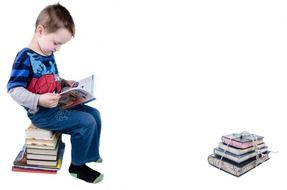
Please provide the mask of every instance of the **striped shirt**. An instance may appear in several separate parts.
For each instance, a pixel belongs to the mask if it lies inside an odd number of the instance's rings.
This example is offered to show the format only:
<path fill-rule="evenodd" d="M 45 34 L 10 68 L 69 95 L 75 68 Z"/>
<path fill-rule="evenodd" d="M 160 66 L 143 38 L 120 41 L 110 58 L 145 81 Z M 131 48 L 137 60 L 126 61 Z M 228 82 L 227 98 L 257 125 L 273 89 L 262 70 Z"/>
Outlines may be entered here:
<path fill-rule="evenodd" d="M 8 91 L 13 88 L 18 87 L 23 87 L 30 91 L 30 92 L 38 94 L 42 94 L 50 92 L 54 92 L 58 93 L 61 92 L 61 80 L 59 76 L 55 60 L 54 55 L 52 54 L 48 56 L 43 56 L 39 54 L 28 48 L 24 48 L 17 54 L 15 59 L 13 65 L 9 81 L 8 80 L 7 89 Z"/>

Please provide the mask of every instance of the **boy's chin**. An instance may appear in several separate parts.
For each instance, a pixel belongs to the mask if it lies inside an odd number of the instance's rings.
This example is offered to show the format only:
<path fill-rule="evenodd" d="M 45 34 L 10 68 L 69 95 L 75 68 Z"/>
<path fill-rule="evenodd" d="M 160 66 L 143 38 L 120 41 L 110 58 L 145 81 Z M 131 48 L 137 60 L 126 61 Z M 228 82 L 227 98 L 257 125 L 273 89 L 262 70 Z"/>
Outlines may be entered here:
<path fill-rule="evenodd" d="M 44 51 L 43 54 L 47 56 L 51 55 L 52 53 L 53 55 L 53 51 Z"/>

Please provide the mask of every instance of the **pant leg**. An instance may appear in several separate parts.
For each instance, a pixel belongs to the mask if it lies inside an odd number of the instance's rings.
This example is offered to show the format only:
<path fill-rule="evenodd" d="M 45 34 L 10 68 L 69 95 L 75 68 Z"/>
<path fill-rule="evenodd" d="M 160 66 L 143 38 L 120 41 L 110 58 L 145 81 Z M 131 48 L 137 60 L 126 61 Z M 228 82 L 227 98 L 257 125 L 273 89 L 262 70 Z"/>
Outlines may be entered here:
<path fill-rule="evenodd" d="M 86 105 L 80 105 L 73 108 L 74 110 L 83 111 L 89 113 L 93 116 L 96 121 L 97 125 L 96 124 L 98 136 L 98 144 L 100 144 L 101 127 L 102 125 L 100 113 L 97 109 Z"/>
<path fill-rule="evenodd" d="M 84 164 L 88 162 L 95 161 L 99 158 L 99 141 L 98 139 L 99 135 L 97 130 L 98 128 L 96 120 L 93 115 L 87 112 L 77 110 L 73 109 L 64 110 L 57 108 L 42 108 L 35 114 L 28 114 L 29 117 L 34 124 L 40 128 L 71 135 L 72 159 L 72 163 L 75 165 L 80 165 Z"/>

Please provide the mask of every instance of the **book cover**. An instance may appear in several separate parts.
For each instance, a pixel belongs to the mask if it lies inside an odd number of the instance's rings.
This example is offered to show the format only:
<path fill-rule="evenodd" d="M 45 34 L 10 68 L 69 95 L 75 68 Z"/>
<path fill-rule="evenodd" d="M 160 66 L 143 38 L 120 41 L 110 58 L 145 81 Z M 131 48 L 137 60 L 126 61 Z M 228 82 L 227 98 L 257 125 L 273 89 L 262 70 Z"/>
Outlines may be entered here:
<path fill-rule="evenodd" d="M 25 166 L 27 163 L 26 164 L 27 157 L 26 159 L 26 154 L 25 150 L 26 146 L 24 145 L 21 150 L 20 150 L 13 163 L 13 165 L 21 166 Z"/>
<path fill-rule="evenodd" d="M 241 155 L 255 150 L 256 148 L 260 149 L 264 147 L 265 147 L 265 143 L 258 144 L 257 146 L 253 146 L 248 148 L 242 149 L 237 148 L 223 143 L 221 141 L 219 144 L 218 142 L 218 147 L 224 150 L 232 153 L 237 155 Z"/>
<path fill-rule="evenodd" d="M 258 135 L 251 134 L 233 133 L 235 134 L 231 134 L 222 136 L 222 142 L 228 145 L 234 146 L 235 147 L 240 148 L 242 149 L 251 147 L 256 145 L 259 144 L 263 143 L 263 137 Z"/>
<path fill-rule="evenodd" d="M 270 159 L 270 158 L 267 152 L 267 154 L 264 154 L 264 156 L 259 156 L 259 157 L 257 161 L 256 157 L 251 158 L 239 164 L 223 157 L 221 161 L 221 157 L 217 155 L 213 154 L 209 156 L 208 157 L 208 163 L 213 166 L 224 171 L 237 177 L 238 177 L 253 169 L 263 163 Z"/>
<path fill-rule="evenodd" d="M 12 169 L 13 172 L 22 172 L 35 173 L 39 173 L 52 174 L 56 174 L 57 172 L 57 170 L 48 170 L 38 169 L 26 168 L 22 168 L 13 166 Z"/>
<path fill-rule="evenodd" d="M 94 75 L 92 75 L 90 76 L 85 78 L 79 81 L 75 82 L 73 86 L 71 87 L 67 87 L 63 88 L 62 92 L 60 93 L 61 97 L 58 105 L 60 108 L 65 109 L 73 107 L 79 104 L 84 104 L 89 102 L 95 100 L 94 93 Z"/>
<path fill-rule="evenodd" d="M 12 168 L 18 168 L 27 169 L 42 170 L 53 171 L 57 171 L 61 168 L 59 167 L 50 167 L 40 166 L 24 165 L 13 165 Z"/>
<path fill-rule="evenodd" d="M 237 155 L 227 151 L 222 150 L 224 149 L 218 148 L 214 148 L 214 154 L 221 156 L 223 156 L 223 157 L 231 160 L 235 162 L 240 163 L 253 157 L 254 157 L 259 154 L 264 153 L 268 151 L 268 147 L 266 146 L 262 148 L 254 151 L 239 155 Z"/>

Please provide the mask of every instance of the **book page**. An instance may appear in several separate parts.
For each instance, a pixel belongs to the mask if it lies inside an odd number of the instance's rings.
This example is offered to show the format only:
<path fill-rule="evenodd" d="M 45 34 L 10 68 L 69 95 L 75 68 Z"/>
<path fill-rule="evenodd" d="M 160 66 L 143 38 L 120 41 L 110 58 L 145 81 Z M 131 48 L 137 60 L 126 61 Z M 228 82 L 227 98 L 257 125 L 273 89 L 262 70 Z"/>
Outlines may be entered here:
<path fill-rule="evenodd" d="M 90 76 L 85 78 L 81 80 L 74 83 L 72 87 L 67 87 L 63 88 L 62 92 L 59 94 L 62 95 L 74 89 L 81 89 L 88 92 L 93 95 L 94 85 L 94 75 L 92 75 Z"/>
<path fill-rule="evenodd" d="M 59 101 L 59 102 L 58 106 L 64 109 L 68 108 L 81 104 L 89 102 L 95 99 L 93 92 L 94 82 L 94 75 L 92 75 L 88 77 L 81 80 L 77 82 L 76 81 L 74 86 L 73 84 L 73 87 L 64 88 L 62 93 L 60 93 L 61 97 Z"/>

